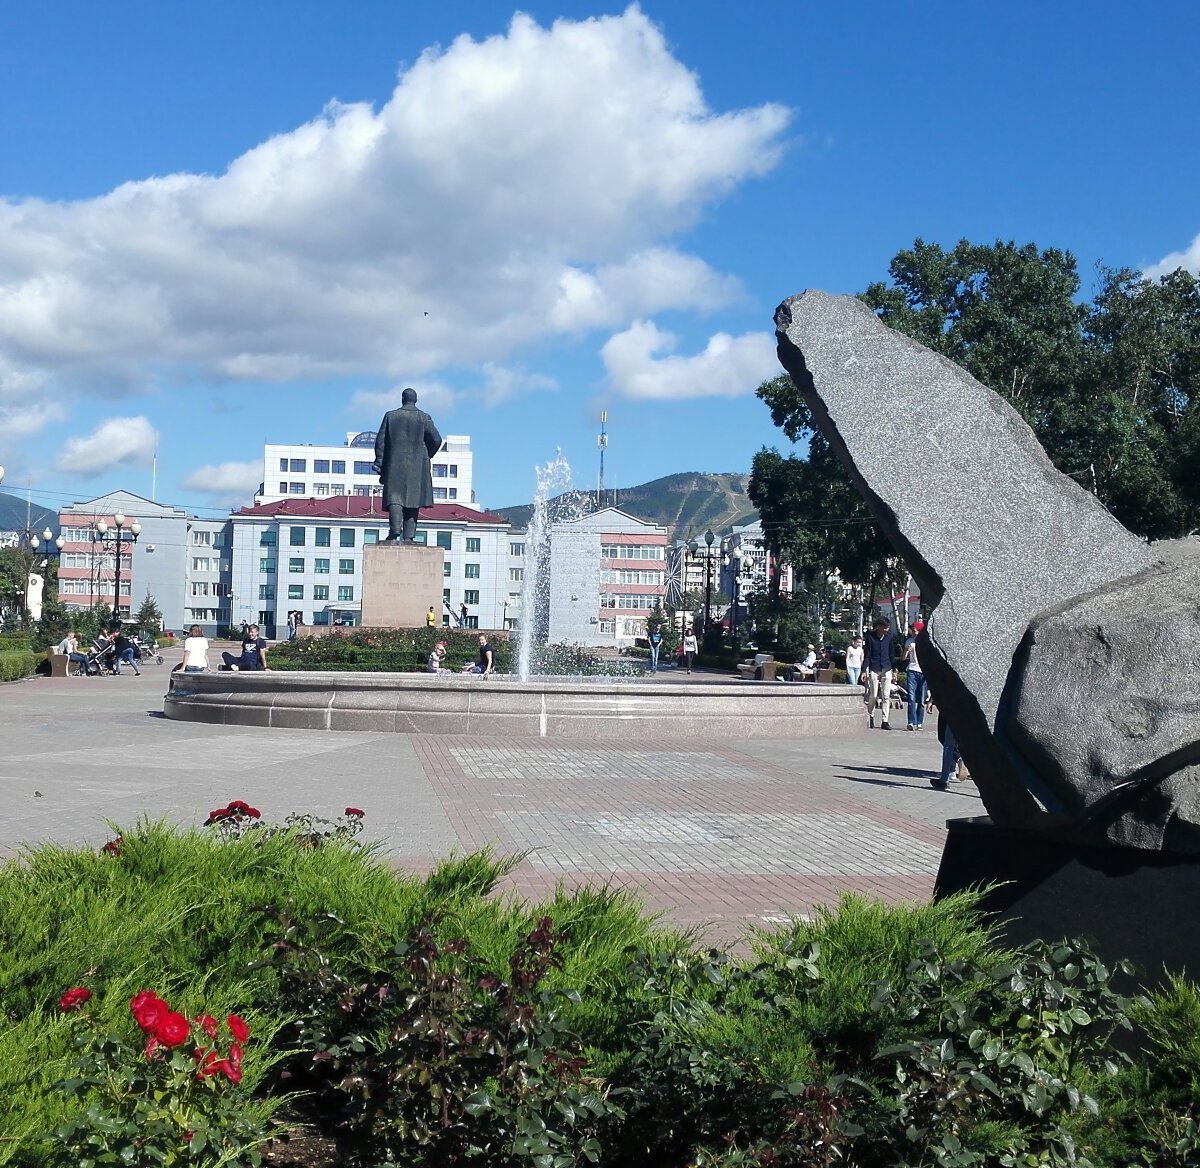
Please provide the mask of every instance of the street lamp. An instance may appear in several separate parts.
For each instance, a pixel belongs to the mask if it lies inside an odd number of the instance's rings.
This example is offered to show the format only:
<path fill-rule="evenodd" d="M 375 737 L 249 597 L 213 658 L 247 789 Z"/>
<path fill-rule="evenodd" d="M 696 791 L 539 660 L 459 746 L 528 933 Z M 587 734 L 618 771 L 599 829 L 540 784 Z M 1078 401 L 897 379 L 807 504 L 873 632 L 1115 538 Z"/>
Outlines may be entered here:
<path fill-rule="evenodd" d="M 714 534 L 710 529 L 705 532 L 704 540 L 706 545 L 705 554 L 705 605 L 701 632 L 702 638 L 707 635 L 711 612 L 711 581 L 712 547 L 715 540 Z M 699 543 L 693 538 L 686 545 L 693 559 L 697 558 L 699 554 Z"/>
<path fill-rule="evenodd" d="M 136 543 L 142 529 L 141 524 L 135 520 L 126 530 L 126 516 L 119 510 L 114 517 L 114 528 L 110 531 L 108 523 L 101 518 L 94 523 L 94 539 L 102 545 L 112 541 L 115 557 L 115 570 L 113 618 L 120 620 L 120 599 L 121 555 L 123 543 Z"/>
<path fill-rule="evenodd" d="M 739 544 L 734 544 L 730 552 L 730 556 L 732 583 L 731 638 L 735 656 L 738 651 L 738 627 L 740 596 L 742 581 L 741 573 L 742 567 L 743 552 Z"/>

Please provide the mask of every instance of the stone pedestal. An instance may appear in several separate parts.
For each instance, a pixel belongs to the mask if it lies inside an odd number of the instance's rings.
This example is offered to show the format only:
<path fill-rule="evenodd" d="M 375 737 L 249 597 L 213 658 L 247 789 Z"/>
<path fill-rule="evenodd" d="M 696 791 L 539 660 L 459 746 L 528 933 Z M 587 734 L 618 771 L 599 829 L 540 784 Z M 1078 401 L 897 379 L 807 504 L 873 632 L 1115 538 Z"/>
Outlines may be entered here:
<path fill-rule="evenodd" d="M 1142 985 L 1161 985 L 1165 972 L 1200 972 L 1200 935 L 1192 923 L 1200 896 L 1200 858 L 1114 846 L 1090 846 L 1053 838 L 1048 833 L 996 827 L 988 817 L 949 820 L 947 839 L 935 887 L 935 897 L 988 884 L 997 885 L 984 896 L 983 909 L 997 914 L 1003 936 L 1014 943 L 1039 938 L 1052 941 L 1075 936 L 1087 936 L 1106 962 L 1129 957 L 1140 967 Z"/>
<path fill-rule="evenodd" d="M 444 552 L 442 548 L 400 543 L 380 544 L 364 546 L 361 623 L 365 626 L 388 628 L 424 628 L 428 611 L 431 605 L 437 616 L 438 626 L 442 624 L 444 576 L 443 571 Z"/>

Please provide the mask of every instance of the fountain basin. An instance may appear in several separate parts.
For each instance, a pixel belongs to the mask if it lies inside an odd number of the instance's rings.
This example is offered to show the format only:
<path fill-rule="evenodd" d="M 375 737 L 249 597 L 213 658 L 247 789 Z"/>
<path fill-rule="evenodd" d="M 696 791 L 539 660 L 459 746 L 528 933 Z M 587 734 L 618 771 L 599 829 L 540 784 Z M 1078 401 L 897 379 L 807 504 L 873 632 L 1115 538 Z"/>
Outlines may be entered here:
<path fill-rule="evenodd" d="M 858 687 L 663 675 L 645 679 L 535 677 L 528 680 L 461 675 L 337 672 L 271 672 L 172 674 L 164 703 L 164 715 L 176 720 L 295 729 L 421 733 L 491 737 L 565 737 L 577 739 L 791 739 L 848 735 L 861 731 L 864 720 L 862 692 Z"/>

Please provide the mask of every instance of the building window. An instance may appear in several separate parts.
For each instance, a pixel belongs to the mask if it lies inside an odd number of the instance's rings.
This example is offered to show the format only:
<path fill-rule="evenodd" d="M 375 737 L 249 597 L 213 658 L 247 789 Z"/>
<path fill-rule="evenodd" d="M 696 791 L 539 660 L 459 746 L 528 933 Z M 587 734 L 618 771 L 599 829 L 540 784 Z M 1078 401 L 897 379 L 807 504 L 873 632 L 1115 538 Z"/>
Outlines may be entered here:
<path fill-rule="evenodd" d="M 315 529 L 314 544 L 318 547 L 329 547 L 331 539 L 331 529 L 319 527 Z"/>
<path fill-rule="evenodd" d="M 274 622 L 274 613 L 270 610 L 260 610 L 258 616 L 258 624 L 264 629 Z"/>
<path fill-rule="evenodd" d="M 339 602 L 354 601 L 354 590 L 353 586 L 339 586 L 337 598 Z"/>
<path fill-rule="evenodd" d="M 481 578 L 481 566 L 477 563 L 468 563 L 464 565 L 464 577 L 468 579 L 477 579 Z"/>
<path fill-rule="evenodd" d="M 304 546 L 306 542 L 306 528 L 299 526 L 291 526 L 290 531 L 289 546 Z"/>
<path fill-rule="evenodd" d="M 443 487 L 434 487 L 433 492 L 435 500 L 443 499 L 441 500 L 447 499 L 447 489 Z"/>
<path fill-rule="evenodd" d="M 436 546 L 446 550 L 452 550 L 452 533 L 447 531 L 440 531 L 436 533 Z"/>
<path fill-rule="evenodd" d="M 269 557 L 259 559 L 259 569 L 260 573 L 274 573 L 276 569 L 276 562 L 274 558 Z"/>
<path fill-rule="evenodd" d="M 314 459 L 314 465 L 313 467 L 314 473 L 321 474 L 329 474 L 329 460 L 323 459 Z"/>
<path fill-rule="evenodd" d="M 320 483 L 314 485 L 314 496 L 328 496 L 330 489 L 328 484 Z"/>
<path fill-rule="evenodd" d="M 339 559 L 339 574 L 354 574 L 354 560 L 349 558 Z"/>
<path fill-rule="evenodd" d="M 331 465 L 331 473 L 339 475 L 345 474 L 345 467 L 346 465 L 344 460 L 332 460 Z"/>
<path fill-rule="evenodd" d="M 365 530 L 363 534 L 363 542 L 364 546 L 369 545 L 374 545 L 379 542 L 380 530 L 373 528 Z"/>
<path fill-rule="evenodd" d="M 355 529 L 351 528 L 341 528 L 339 534 L 339 543 L 342 548 L 352 548 L 356 545 Z"/>
<path fill-rule="evenodd" d="M 280 458 L 279 463 L 279 470 L 282 472 L 288 472 L 288 458 Z"/>
<path fill-rule="evenodd" d="M 289 573 L 294 574 L 302 574 L 305 569 L 305 563 L 303 557 L 289 557 Z"/>
<path fill-rule="evenodd" d="M 275 590 L 274 585 L 266 584 L 260 584 L 258 591 L 258 599 L 261 601 L 273 601 L 275 598 Z"/>
<path fill-rule="evenodd" d="M 449 490 L 449 499 L 457 499 L 457 488 L 451 487 Z"/>
<path fill-rule="evenodd" d="M 479 605 L 479 590 L 464 590 L 464 603 L 471 605 Z"/>
<path fill-rule="evenodd" d="M 206 572 L 211 570 L 211 559 L 208 557 L 193 557 L 192 562 L 192 571 L 202 571 Z"/>
<path fill-rule="evenodd" d="M 509 568 L 509 580 L 512 582 L 519 582 L 523 581 L 524 573 L 524 568 Z"/>
<path fill-rule="evenodd" d="M 304 586 L 301 584 L 289 584 L 288 589 L 288 599 L 292 601 L 304 599 Z"/>
<path fill-rule="evenodd" d="M 522 542 L 510 542 L 510 555 L 516 557 L 523 557 L 525 553 L 525 544 Z"/>
<path fill-rule="evenodd" d="M 314 585 L 313 590 L 313 601 L 328 601 L 329 597 L 329 585 Z"/>
<path fill-rule="evenodd" d="M 481 550 L 481 539 L 477 537 L 466 537 L 466 553 L 479 553 Z"/>
<path fill-rule="evenodd" d="M 283 494 L 287 494 L 288 490 L 288 485 L 286 481 L 280 481 L 279 484 L 279 488 L 278 493 Z"/>
<path fill-rule="evenodd" d="M 353 466 L 355 475 L 371 475 L 375 474 L 372 463 L 364 461 L 354 461 Z"/>
<path fill-rule="evenodd" d="M 327 558 L 316 558 L 314 561 L 314 574 L 330 574 L 330 560 Z"/>
<path fill-rule="evenodd" d="M 206 596 L 210 595 L 209 583 L 204 581 L 193 581 L 191 592 L 192 596 Z"/>
<path fill-rule="evenodd" d="M 362 485 L 356 485 L 353 489 L 353 495 L 357 497 L 369 497 L 372 493 L 372 489 L 370 486 Z"/>
<path fill-rule="evenodd" d="M 454 478 L 458 478 L 458 466 L 455 464 L 449 464 L 449 477 Z"/>
<path fill-rule="evenodd" d="M 305 492 L 305 484 L 302 482 L 291 481 L 289 485 L 289 494 L 298 495 L 303 495 Z"/>
<path fill-rule="evenodd" d="M 305 459 L 293 459 L 289 460 L 289 471 L 292 473 L 304 473 L 307 468 L 307 463 Z"/>
<path fill-rule="evenodd" d="M 269 528 L 263 530 L 260 534 L 259 542 L 260 546 L 267 546 L 272 547 L 276 546 L 277 538 L 277 534 L 274 528 Z"/>
<path fill-rule="evenodd" d="M 204 531 L 193 531 L 192 536 L 192 542 L 193 546 L 210 546 L 210 539 L 211 533 Z"/>
<path fill-rule="evenodd" d="M 452 573 L 452 563 L 448 560 L 444 560 L 443 567 L 443 573 L 444 577 L 450 577 Z"/>
<path fill-rule="evenodd" d="M 426 546 L 428 541 L 427 536 L 427 532 L 419 529 L 414 535 L 413 543 L 422 546 Z"/>
<path fill-rule="evenodd" d="M 447 477 L 447 466 L 444 464 L 434 463 L 431 468 L 432 470 L 432 477 L 437 478 L 443 478 Z"/>
<path fill-rule="evenodd" d="M 451 595 L 451 590 L 447 588 L 443 590 L 443 600 L 444 604 L 449 604 Z"/>
<path fill-rule="evenodd" d="M 600 634 L 615 635 L 616 627 L 616 622 L 613 620 L 600 620 L 598 626 Z"/>

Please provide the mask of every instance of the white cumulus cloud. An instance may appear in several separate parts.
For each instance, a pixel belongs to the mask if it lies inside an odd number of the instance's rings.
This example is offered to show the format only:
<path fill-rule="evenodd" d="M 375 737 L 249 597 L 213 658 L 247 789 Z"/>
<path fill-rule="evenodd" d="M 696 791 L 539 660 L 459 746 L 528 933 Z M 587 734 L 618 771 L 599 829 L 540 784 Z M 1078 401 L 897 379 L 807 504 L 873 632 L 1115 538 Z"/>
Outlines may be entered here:
<path fill-rule="evenodd" d="M 1200 275 L 1200 233 L 1192 241 L 1189 247 L 1182 251 L 1170 253 L 1156 264 L 1146 269 L 1142 275 L 1154 281 L 1181 268 L 1195 275 Z"/>
<path fill-rule="evenodd" d="M 428 50 L 404 73 L 383 105 L 332 103 L 310 123 L 263 142 L 216 175 L 183 173 L 128 182 L 102 197 L 80 201 L 0 200 L 0 403 L 22 386 L 48 396 L 66 386 L 109 394 L 143 387 L 172 372 L 262 382 L 358 373 L 395 379 L 508 358 L 527 344 L 580 329 L 610 328 L 669 309 L 713 309 L 737 294 L 737 284 L 679 248 L 680 235 L 735 186 L 772 169 L 782 150 L 790 112 L 774 103 L 725 113 L 709 109 L 696 76 L 674 57 L 660 29 L 635 5 L 620 15 L 543 26 L 518 14 L 505 34 Z"/>
<path fill-rule="evenodd" d="M 687 356 L 674 354 L 679 341 L 674 334 L 661 330 L 652 322 L 644 320 L 609 338 L 600 351 L 613 391 L 630 398 L 668 400 L 721 396 L 736 396 L 751 393 L 764 381 L 778 373 L 775 337 L 767 333 L 750 333 L 735 337 L 724 333 L 713 334 L 702 352 Z"/>
<path fill-rule="evenodd" d="M 157 433 L 146 417 L 111 418 L 103 422 L 87 437 L 68 439 L 56 462 L 58 469 L 87 477 L 93 476 L 118 465 L 146 465 L 151 462 L 157 443 Z"/>
<path fill-rule="evenodd" d="M 401 406 L 403 389 L 409 386 L 418 394 L 417 407 L 434 416 L 445 411 L 453 405 L 458 396 L 454 390 L 437 381 L 419 379 L 384 390 L 360 390 L 355 392 L 347 409 L 349 414 L 369 424 L 369 428 L 375 427 L 385 413 Z"/>
<path fill-rule="evenodd" d="M 264 467 L 261 460 L 240 462 L 230 462 L 199 467 L 188 474 L 180 483 L 181 489 L 209 495 L 219 504 L 248 502 L 262 481 Z"/>

